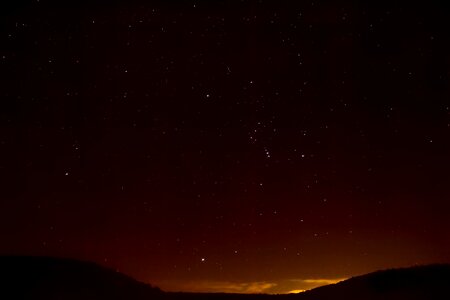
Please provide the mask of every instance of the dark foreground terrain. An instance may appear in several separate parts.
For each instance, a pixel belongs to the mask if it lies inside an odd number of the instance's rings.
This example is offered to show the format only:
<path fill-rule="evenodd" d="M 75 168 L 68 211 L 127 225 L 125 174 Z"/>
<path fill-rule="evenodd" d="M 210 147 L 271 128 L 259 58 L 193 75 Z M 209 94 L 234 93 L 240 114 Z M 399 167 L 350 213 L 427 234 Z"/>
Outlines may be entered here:
<path fill-rule="evenodd" d="M 78 299 L 90 300 L 115 299 L 139 300 L 143 299 L 170 300 L 174 299 L 179 300 L 207 299 L 220 300 L 267 300 L 288 300 L 363 299 L 367 300 L 376 299 L 444 299 L 450 299 L 450 265 L 435 265 L 380 271 L 352 278 L 336 284 L 320 287 L 300 294 L 280 295 L 204 294 L 180 293 L 167 293 L 149 285 L 142 283 L 115 271 L 90 263 L 73 260 L 41 257 L 2 256 L 0 260 L 0 299 L 46 299 L 50 300 L 63 299 L 67 300 Z"/>

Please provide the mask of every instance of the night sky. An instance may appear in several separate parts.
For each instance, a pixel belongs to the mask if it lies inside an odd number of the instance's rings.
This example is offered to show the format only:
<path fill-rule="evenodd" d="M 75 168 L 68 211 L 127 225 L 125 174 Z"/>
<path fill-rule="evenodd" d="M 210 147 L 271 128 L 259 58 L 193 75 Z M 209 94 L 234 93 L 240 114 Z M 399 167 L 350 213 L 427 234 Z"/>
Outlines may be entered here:
<path fill-rule="evenodd" d="M 445 1 L 423 1 L 421 5 L 403 1 L 342 1 L 333 4 L 327 1 L 101 1 L 34 1 L 2 1 L 0 8 L 0 254 L 45 255 L 93 261 L 167 290 L 282 293 L 308 288 L 380 269 L 450 261 L 450 17 Z"/>

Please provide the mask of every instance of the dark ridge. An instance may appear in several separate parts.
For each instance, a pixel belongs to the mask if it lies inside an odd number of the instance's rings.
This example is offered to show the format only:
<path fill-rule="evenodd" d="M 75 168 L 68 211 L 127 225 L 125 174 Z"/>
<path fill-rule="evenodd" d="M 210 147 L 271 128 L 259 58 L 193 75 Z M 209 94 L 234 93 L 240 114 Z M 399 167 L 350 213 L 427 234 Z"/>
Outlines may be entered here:
<path fill-rule="evenodd" d="M 335 284 L 319 287 L 303 293 L 296 295 L 296 299 L 301 300 L 318 299 L 322 300 L 335 299 L 363 299 L 367 300 L 378 299 L 388 300 L 415 299 L 450 299 L 450 265 L 446 264 L 435 264 L 437 265 L 418 266 L 407 268 L 393 269 L 378 271 L 364 275 L 355 277 L 349 279 Z"/>
<path fill-rule="evenodd" d="M 1 256 L 0 261 L 0 299 L 63 299 L 67 300 L 78 299 L 150 299 L 161 292 L 158 288 L 139 282 L 125 275 L 110 269 L 88 262 L 60 258 L 19 256 Z"/>

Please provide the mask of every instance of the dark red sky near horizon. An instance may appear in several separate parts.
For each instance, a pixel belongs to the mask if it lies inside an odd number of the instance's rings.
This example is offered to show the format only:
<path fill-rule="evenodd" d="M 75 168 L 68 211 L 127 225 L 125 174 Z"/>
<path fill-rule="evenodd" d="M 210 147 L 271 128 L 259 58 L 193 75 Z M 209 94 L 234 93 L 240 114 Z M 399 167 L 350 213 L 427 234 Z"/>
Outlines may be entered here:
<path fill-rule="evenodd" d="M 449 9 L 444 1 L 429 1 L 420 5 L 407 2 L 377 1 L 371 4 L 349 1 L 334 3 L 323 1 L 92 1 L 88 3 L 38 0 L 0 3 L 0 183 L 0 254 L 53 255 L 93 261 L 169 290 L 286 293 L 381 269 L 431 263 L 450 263 L 450 174 L 450 29 Z"/>

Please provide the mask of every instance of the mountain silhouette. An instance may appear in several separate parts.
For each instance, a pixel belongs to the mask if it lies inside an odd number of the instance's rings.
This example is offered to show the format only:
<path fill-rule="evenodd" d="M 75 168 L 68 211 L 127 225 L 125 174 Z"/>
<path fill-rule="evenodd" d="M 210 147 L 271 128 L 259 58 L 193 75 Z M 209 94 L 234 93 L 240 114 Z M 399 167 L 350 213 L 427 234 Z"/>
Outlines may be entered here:
<path fill-rule="evenodd" d="M 99 300 L 107 299 L 116 300 L 201 300 L 320 300 L 342 299 L 351 300 L 400 300 L 404 299 L 413 300 L 426 300 L 450 299 L 450 265 L 434 265 L 379 271 L 365 275 L 354 277 L 338 283 L 317 288 L 299 294 L 279 295 L 268 295 L 188 293 L 168 293 L 150 285 L 139 282 L 127 276 L 113 270 L 88 262 L 67 259 L 44 257 L 2 256 L 0 260 L 0 299 L 41 299 L 54 300 L 58 299 L 71 300 L 79 299 L 88 300 L 94 299 Z"/>

